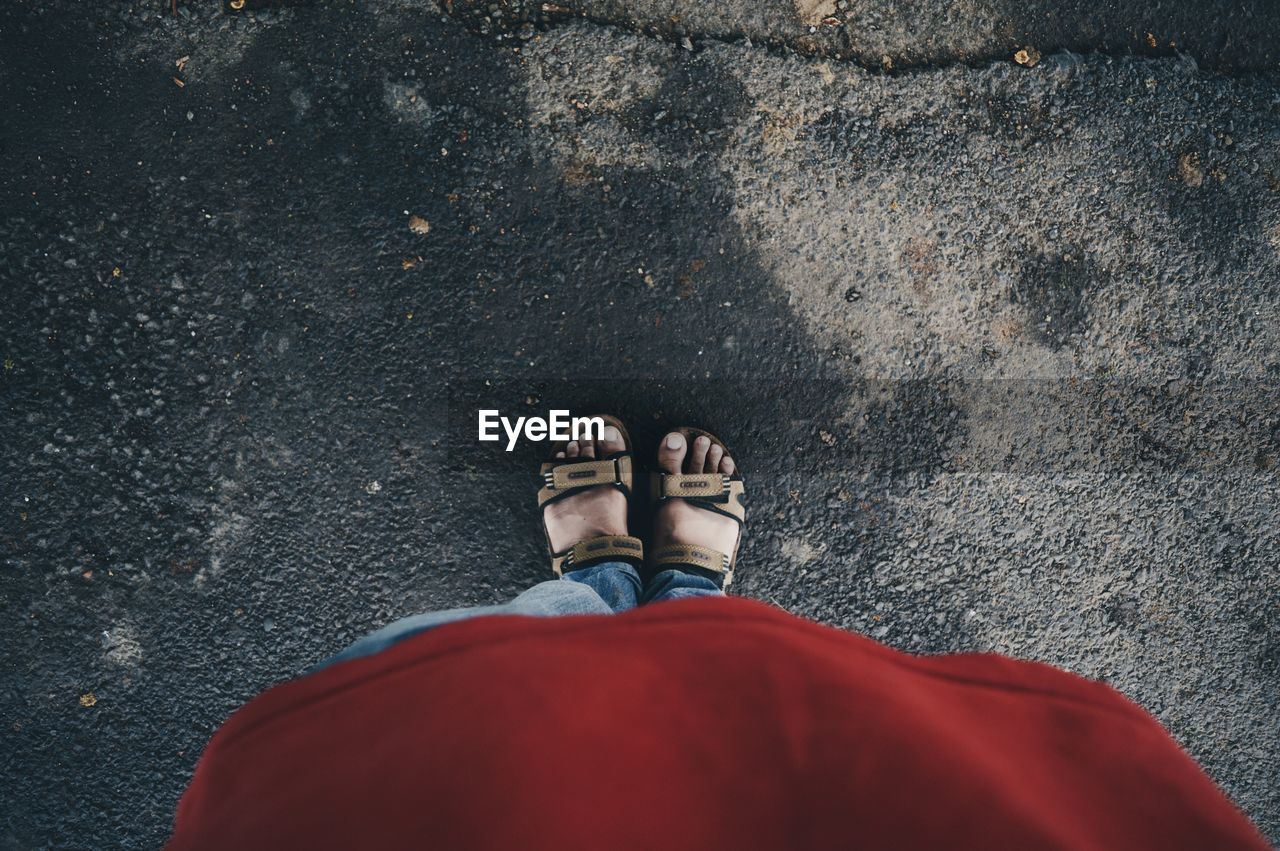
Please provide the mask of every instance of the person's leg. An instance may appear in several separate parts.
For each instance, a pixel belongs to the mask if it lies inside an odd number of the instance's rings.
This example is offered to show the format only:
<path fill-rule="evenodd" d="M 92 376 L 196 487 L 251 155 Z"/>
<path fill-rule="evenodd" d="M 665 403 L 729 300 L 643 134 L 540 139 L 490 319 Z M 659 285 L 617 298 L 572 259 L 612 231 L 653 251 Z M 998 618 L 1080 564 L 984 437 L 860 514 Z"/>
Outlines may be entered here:
<path fill-rule="evenodd" d="M 733 519 L 689 504 L 680 500 L 669 500 L 660 504 L 655 511 L 653 529 L 649 545 L 654 552 L 667 545 L 681 544 L 707 547 L 723 553 L 732 553 L 737 546 L 739 527 Z M 661 471 L 672 474 L 720 473 L 726 476 L 732 475 L 736 468 L 734 460 L 704 436 L 699 436 L 690 445 L 680 432 L 672 432 L 665 437 L 658 449 L 657 464 Z M 724 596 L 721 584 L 724 575 L 690 565 L 680 570 L 664 570 L 648 578 L 642 598 L 642 604 L 699 596 Z"/>
<path fill-rule="evenodd" d="M 609 483 L 548 501 L 543 509 L 543 521 L 551 552 L 561 555 L 579 542 L 602 536 L 628 536 L 628 501 L 625 492 Z M 585 585 L 595 590 L 613 612 L 620 612 L 637 606 L 643 584 L 637 569 L 626 562 L 616 561 L 597 564 L 564 573 L 563 581 Z M 612 425 L 606 425 L 601 439 L 586 437 L 568 442 L 554 454 L 554 462 L 572 463 L 612 457 L 627 450 L 628 444 L 622 432 Z"/>
<path fill-rule="evenodd" d="M 498 615 L 553 616 L 583 614 L 611 614 L 638 606 L 642 583 L 635 568 L 624 562 L 605 562 L 567 573 L 564 577 L 539 583 L 505 604 L 451 609 L 403 618 L 363 638 L 316 666 L 313 671 L 335 663 L 376 653 L 404 639 L 442 625 L 477 617 Z M 553 552 L 559 552 L 582 540 L 600 535 L 627 535 L 627 501 L 624 494 L 612 486 L 601 486 L 571 495 L 548 505 L 542 515 Z M 608 426 L 599 440 L 590 437 L 569 442 L 555 456 L 557 460 L 593 459 L 612 455 L 626 449 L 626 444 L 618 428 Z"/>
<path fill-rule="evenodd" d="M 618 613 L 634 608 L 640 604 L 643 583 L 637 569 L 627 562 L 606 562 L 566 573 L 560 581 L 580 584 L 592 589 L 613 613 Z"/>
<path fill-rule="evenodd" d="M 678 570 L 667 570 L 654 575 L 645 586 L 641 603 L 645 605 L 652 603 L 684 598 L 708 596 L 724 596 L 724 593 L 715 581 L 708 577 L 694 572 L 686 572 Z"/>
<path fill-rule="evenodd" d="M 534 585 L 507 603 L 487 606 L 464 607 L 419 614 L 400 619 L 362 638 L 312 668 L 312 672 L 336 663 L 374 654 L 410 637 L 443 625 L 485 616 L 515 615 L 540 617 L 610 614 L 637 606 L 641 583 L 635 569 L 629 564 L 619 562 L 600 564 Z"/>

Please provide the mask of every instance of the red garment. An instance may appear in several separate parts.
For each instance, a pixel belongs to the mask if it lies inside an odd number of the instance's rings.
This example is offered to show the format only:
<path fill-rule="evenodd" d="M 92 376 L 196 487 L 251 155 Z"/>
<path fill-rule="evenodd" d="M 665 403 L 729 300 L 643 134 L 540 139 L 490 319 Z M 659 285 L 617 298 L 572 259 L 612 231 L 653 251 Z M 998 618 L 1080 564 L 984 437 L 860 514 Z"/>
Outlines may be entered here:
<path fill-rule="evenodd" d="M 914 848 L 1267 849 L 1264 839 L 1151 717 L 1112 689 L 1044 665 L 982 654 L 918 657 L 896 652 L 865 638 L 803 621 L 771 607 L 740 599 L 701 598 L 654 605 L 616 616 L 482 618 L 437 628 L 376 654 L 273 688 L 236 713 L 211 741 L 179 806 L 170 849 L 313 849 L 484 848 L 505 849 Z"/>

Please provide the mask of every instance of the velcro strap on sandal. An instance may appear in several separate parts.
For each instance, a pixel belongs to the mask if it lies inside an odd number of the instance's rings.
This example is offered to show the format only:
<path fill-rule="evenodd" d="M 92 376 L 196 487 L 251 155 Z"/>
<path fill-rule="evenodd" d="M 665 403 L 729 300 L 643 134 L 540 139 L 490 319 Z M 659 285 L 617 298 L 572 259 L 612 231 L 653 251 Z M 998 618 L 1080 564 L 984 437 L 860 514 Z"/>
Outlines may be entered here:
<path fill-rule="evenodd" d="M 691 566 L 723 575 L 722 587 L 727 587 L 732 582 L 733 566 L 730 555 L 711 548 L 694 545 L 680 544 L 672 544 L 661 548 L 651 554 L 650 563 L 653 568 L 660 570 L 668 566 Z"/>
<path fill-rule="evenodd" d="M 720 473 L 686 474 L 670 474 L 660 473 L 655 476 L 655 498 L 723 498 L 727 495 L 729 486 L 729 477 Z"/>
<path fill-rule="evenodd" d="M 551 500 L 563 497 L 580 490 L 601 485 L 612 484 L 620 486 L 629 494 L 632 487 L 632 460 L 630 455 L 622 455 L 614 458 L 568 462 L 546 462 L 541 467 L 543 485 L 538 494 L 539 507 Z"/>
<path fill-rule="evenodd" d="M 644 543 L 637 537 L 619 535 L 617 536 L 600 536 L 580 541 L 564 553 L 552 556 L 552 568 L 557 576 L 606 561 L 623 561 L 639 565 L 644 563 Z"/>
<path fill-rule="evenodd" d="M 741 523 L 745 518 L 745 508 L 743 504 L 744 484 L 742 480 L 720 473 L 686 474 L 671 474 L 656 472 L 650 478 L 650 495 L 652 500 L 683 499 L 734 519 Z"/>

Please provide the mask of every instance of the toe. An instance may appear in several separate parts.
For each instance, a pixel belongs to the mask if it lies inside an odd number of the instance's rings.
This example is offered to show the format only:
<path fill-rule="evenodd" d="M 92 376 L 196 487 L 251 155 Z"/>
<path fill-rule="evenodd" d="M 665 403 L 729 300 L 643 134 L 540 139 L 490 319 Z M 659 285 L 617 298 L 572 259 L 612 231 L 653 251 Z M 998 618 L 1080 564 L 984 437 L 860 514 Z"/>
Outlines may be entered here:
<path fill-rule="evenodd" d="M 603 440 L 598 442 L 598 450 L 605 455 L 608 455 L 624 451 L 626 447 L 620 431 L 615 427 L 611 425 L 607 425 L 603 431 Z"/>
<path fill-rule="evenodd" d="M 658 454 L 658 466 L 664 473 L 677 474 L 681 472 L 686 453 L 686 442 L 682 434 L 673 432 L 666 435 L 659 447 Z"/>
<path fill-rule="evenodd" d="M 555 459 L 560 460 L 565 459 L 566 455 L 564 451 L 560 451 L 554 454 Z"/>
<path fill-rule="evenodd" d="M 686 464 L 686 471 L 690 473 L 699 473 L 703 472 L 706 461 L 708 451 L 711 445 L 710 441 L 706 436 L 698 435 L 693 442 L 690 454 Z"/>
<path fill-rule="evenodd" d="M 567 458 L 575 458 L 579 457 L 580 450 L 579 441 L 570 441 L 565 448 L 565 454 Z"/>
<path fill-rule="evenodd" d="M 592 459 L 597 458 L 596 447 L 596 443 L 594 439 L 587 437 L 581 441 L 581 456 L 585 458 Z"/>
<path fill-rule="evenodd" d="M 723 447 L 716 445 L 712 445 L 708 451 L 704 471 L 708 473 L 714 473 L 718 471 L 719 465 L 723 457 Z"/>
<path fill-rule="evenodd" d="M 732 475 L 736 467 L 734 461 L 730 456 L 726 455 L 721 461 L 719 471 L 725 475 Z"/>

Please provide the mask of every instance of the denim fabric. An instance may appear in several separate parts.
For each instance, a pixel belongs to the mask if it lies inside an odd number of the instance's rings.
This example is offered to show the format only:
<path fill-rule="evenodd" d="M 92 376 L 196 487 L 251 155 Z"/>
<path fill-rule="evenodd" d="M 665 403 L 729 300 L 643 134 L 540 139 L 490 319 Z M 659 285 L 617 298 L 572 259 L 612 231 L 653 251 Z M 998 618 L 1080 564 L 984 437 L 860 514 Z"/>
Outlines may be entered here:
<path fill-rule="evenodd" d="M 721 596 L 723 592 L 710 579 L 673 570 L 658 573 L 645 585 L 635 567 L 625 562 L 608 562 L 571 572 L 559 579 L 548 580 L 533 586 L 506 604 L 451 609 L 405 617 L 361 638 L 345 649 L 312 668 L 310 673 L 336 663 L 377 653 L 404 639 L 441 625 L 483 616 L 500 615 L 551 616 L 619 613 L 645 604 L 697 596 Z"/>

